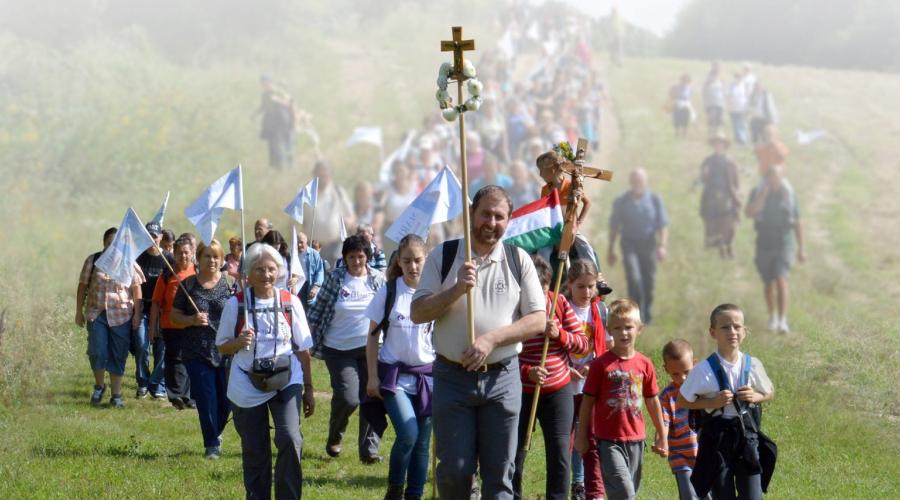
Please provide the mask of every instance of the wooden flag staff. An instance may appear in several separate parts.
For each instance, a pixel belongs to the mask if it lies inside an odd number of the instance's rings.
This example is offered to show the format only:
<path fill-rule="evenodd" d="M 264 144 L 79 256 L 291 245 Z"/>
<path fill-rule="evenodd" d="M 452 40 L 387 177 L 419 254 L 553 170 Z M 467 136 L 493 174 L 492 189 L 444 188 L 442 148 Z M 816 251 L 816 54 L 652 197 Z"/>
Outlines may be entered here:
<path fill-rule="evenodd" d="M 464 61 L 463 52 L 475 50 L 475 40 L 462 40 L 462 27 L 456 26 L 452 28 L 452 40 L 446 41 L 441 41 L 441 52 L 453 51 L 453 66 L 450 76 L 457 84 L 458 105 L 463 104 L 463 87 L 467 78 L 463 71 Z M 464 255 L 467 262 L 472 260 L 471 237 L 471 222 L 469 202 L 469 184 L 467 168 L 465 127 L 465 113 L 459 113 L 459 134 L 462 194 L 464 207 L 463 212 Z M 467 329 L 469 345 L 474 345 L 475 338 L 474 325 L 474 289 L 468 289 L 466 294 L 467 300 Z"/>
<path fill-rule="evenodd" d="M 553 299 L 547 320 L 552 321 L 555 316 L 562 278 L 568 262 L 568 255 L 575 238 L 577 209 L 583 192 L 583 181 L 585 177 L 608 181 L 612 179 L 612 171 L 585 166 L 584 159 L 588 143 L 586 139 L 579 138 L 576 149 L 574 162 L 567 162 L 561 165 L 562 170 L 571 176 L 571 187 L 565 217 L 565 221 L 561 240 L 558 246 L 558 266 L 552 295 Z M 534 390 L 530 412 L 524 448 L 526 452 L 530 450 L 535 422 L 536 413 L 542 384 L 537 383 Z M 545 336 L 540 364 L 541 369 L 545 367 L 549 348 L 550 337 Z"/>

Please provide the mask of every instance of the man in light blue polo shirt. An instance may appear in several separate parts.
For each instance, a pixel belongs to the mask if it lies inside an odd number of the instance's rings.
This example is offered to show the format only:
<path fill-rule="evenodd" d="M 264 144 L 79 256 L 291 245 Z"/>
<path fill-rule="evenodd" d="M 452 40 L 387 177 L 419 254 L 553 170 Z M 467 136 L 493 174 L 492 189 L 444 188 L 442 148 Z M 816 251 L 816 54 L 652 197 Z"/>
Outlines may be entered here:
<path fill-rule="evenodd" d="M 658 195 L 650 192 L 647 188 L 647 174 L 643 168 L 637 168 L 630 173 L 629 178 L 630 190 L 616 198 L 610 218 L 609 241 L 607 260 L 612 267 L 616 261 L 615 244 L 617 237 L 621 235 L 621 249 L 629 296 L 640 305 L 641 316 L 645 324 L 650 324 L 652 316 L 653 293 L 657 261 L 663 260 L 667 254 L 668 217 L 665 209 Z"/>

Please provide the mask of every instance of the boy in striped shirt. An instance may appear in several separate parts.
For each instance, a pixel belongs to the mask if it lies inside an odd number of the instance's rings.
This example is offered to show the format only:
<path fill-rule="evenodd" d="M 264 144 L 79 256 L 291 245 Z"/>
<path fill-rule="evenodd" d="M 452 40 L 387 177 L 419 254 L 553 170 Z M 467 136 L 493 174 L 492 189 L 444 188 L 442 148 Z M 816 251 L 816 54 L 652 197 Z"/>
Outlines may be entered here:
<path fill-rule="evenodd" d="M 673 381 L 659 394 L 664 426 L 668 429 L 669 464 L 676 477 L 680 500 L 698 500 L 690 480 L 698 451 L 697 434 L 690 424 L 689 409 L 677 405 L 679 390 L 694 365 L 692 348 L 686 340 L 678 339 L 666 343 L 662 352 L 665 370 Z"/>

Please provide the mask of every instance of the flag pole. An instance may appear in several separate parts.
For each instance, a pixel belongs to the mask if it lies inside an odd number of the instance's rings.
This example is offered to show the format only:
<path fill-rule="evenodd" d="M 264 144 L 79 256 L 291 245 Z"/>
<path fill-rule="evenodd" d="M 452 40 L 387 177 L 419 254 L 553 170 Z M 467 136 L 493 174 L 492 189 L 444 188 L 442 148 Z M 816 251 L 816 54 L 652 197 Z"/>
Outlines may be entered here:
<path fill-rule="evenodd" d="M 248 270 L 245 264 L 246 249 L 245 222 L 244 216 L 243 189 L 243 180 L 242 165 L 239 164 L 238 168 L 239 172 L 239 187 L 241 195 L 240 224 L 240 229 L 242 246 L 242 250 L 240 266 L 241 274 L 241 286 L 242 292 L 246 292 L 243 286 L 248 283 Z M 250 325 L 248 307 L 244 307 L 244 324 L 247 329 Z M 244 348 L 249 351 L 249 345 Z M 246 293 L 245 294 L 245 306 L 246 304 Z"/>

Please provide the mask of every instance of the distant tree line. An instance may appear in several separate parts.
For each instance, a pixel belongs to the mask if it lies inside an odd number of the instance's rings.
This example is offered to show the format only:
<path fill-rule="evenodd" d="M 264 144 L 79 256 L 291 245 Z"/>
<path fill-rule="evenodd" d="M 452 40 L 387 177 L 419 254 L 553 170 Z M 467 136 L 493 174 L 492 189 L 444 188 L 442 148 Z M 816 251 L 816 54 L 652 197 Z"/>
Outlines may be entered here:
<path fill-rule="evenodd" d="M 900 71 L 900 0 L 694 0 L 683 8 L 673 29 L 663 42 L 663 53 L 675 57 L 714 59 L 745 59 L 777 64 L 793 64 L 842 68 L 893 71 Z"/>

